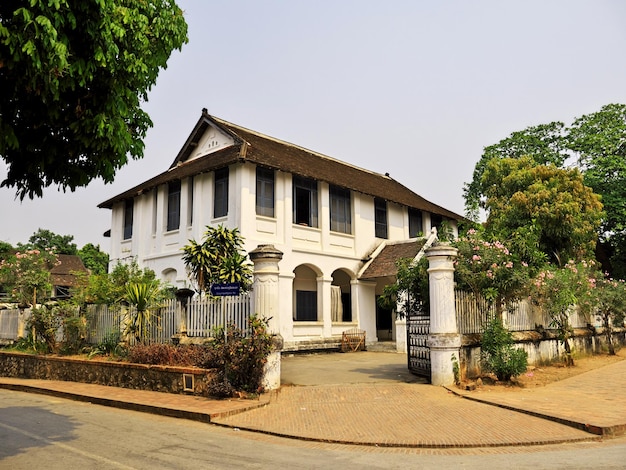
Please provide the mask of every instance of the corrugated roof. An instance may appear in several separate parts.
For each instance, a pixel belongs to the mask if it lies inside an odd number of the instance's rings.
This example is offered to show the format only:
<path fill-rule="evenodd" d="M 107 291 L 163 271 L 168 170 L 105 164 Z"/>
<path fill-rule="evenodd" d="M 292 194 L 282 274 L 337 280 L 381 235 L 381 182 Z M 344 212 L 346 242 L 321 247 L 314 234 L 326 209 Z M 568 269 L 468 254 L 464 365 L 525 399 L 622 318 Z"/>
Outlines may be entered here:
<path fill-rule="evenodd" d="M 114 203 L 134 197 L 163 183 L 218 169 L 236 162 L 249 162 L 269 168 L 319 180 L 392 202 L 457 220 L 463 217 L 423 198 L 389 176 L 369 171 L 293 144 L 256 132 L 210 115 L 204 109 L 202 115 L 169 170 L 134 187 L 102 203 L 98 207 L 111 209 Z M 210 124 L 234 138 L 235 145 L 191 160 L 187 160 Z"/>

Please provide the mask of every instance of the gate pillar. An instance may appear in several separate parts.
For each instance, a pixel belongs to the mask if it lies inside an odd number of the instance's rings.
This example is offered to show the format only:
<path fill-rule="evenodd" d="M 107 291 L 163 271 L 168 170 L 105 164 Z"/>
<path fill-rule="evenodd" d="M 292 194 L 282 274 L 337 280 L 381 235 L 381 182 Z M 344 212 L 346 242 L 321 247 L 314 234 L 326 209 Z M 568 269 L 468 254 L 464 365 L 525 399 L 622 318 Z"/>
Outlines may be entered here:
<path fill-rule="evenodd" d="M 430 349 L 431 369 L 431 384 L 436 385 L 451 385 L 455 383 L 455 363 L 457 368 L 458 366 L 461 337 L 458 331 L 456 318 L 454 284 L 454 261 L 458 253 L 457 249 L 445 243 L 440 243 L 426 250 L 425 254 L 429 262 L 430 332 L 426 343 Z"/>
<path fill-rule="evenodd" d="M 282 338 L 280 333 L 279 288 L 279 264 L 284 254 L 272 245 L 260 245 L 255 249 L 249 252 L 249 256 L 254 265 L 253 280 L 253 303 L 254 313 L 267 320 L 269 332 L 274 336 L 273 348 L 267 359 L 264 369 L 263 387 L 267 390 L 277 389 L 280 387 Z"/>

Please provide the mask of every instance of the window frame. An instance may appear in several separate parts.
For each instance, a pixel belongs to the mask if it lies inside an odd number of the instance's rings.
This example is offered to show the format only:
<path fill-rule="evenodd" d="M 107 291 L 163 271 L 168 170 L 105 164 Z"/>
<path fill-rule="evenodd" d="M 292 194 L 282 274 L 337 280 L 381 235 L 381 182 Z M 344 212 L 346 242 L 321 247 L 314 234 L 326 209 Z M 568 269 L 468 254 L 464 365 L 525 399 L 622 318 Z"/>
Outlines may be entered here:
<path fill-rule="evenodd" d="M 423 222 L 424 220 L 423 213 L 421 210 L 409 207 L 408 209 L 409 229 L 409 238 L 416 238 L 420 233 L 424 236 L 424 229 Z M 415 224 L 419 225 L 419 230 L 415 231 L 413 230 L 417 227 L 414 227 Z"/>
<path fill-rule="evenodd" d="M 213 214 L 214 218 L 226 217 L 228 214 L 228 202 L 229 180 L 229 167 L 223 167 L 225 168 L 218 169 L 214 171 L 214 209 Z"/>
<path fill-rule="evenodd" d="M 374 200 L 375 237 L 384 239 L 388 239 L 388 205 L 386 200 L 381 198 L 375 197 Z"/>
<path fill-rule="evenodd" d="M 167 207 L 166 230 L 168 232 L 177 230 L 180 228 L 181 208 L 181 180 L 174 180 L 167 183 L 168 191 Z"/>
<path fill-rule="evenodd" d="M 339 233 L 352 234 L 352 203 L 351 192 L 349 189 L 338 186 L 330 185 L 329 190 L 330 227 L 330 231 Z"/>
<path fill-rule="evenodd" d="M 275 218 L 275 171 L 268 168 L 257 166 L 256 171 L 256 214 L 262 216 Z"/>
<path fill-rule="evenodd" d="M 292 181 L 293 193 L 293 224 L 317 228 L 319 227 L 318 206 L 318 182 L 311 178 L 294 175 Z"/>
<path fill-rule="evenodd" d="M 134 204 L 134 199 L 129 199 L 124 201 L 124 206 L 123 221 L 122 230 L 123 240 L 128 240 L 132 239 L 133 233 Z"/>

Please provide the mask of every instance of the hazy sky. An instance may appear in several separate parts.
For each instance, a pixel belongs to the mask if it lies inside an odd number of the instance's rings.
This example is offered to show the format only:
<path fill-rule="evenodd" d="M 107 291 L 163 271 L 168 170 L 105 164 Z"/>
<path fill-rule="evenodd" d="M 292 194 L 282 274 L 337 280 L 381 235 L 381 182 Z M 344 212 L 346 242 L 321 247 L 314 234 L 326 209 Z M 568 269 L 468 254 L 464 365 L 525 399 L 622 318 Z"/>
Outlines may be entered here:
<path fill-rule="evenodd" d="M 167 70 L 162 71 L 146 106 L 154 124 L 147 137 L 144 160 L 133 161 L 118 173 L 115 183 L 106 186 L 99 180 L 71 194 L 48 189 L 41 200 L 19 202 L 11 189 L 0 189 L 0 239 L 13 244 L 26 241 L 40 227 L 62 235 L 72 235 L 79 248 L 90 241 L 108 252 L 111 241 L 101 236 L 110 226 L 110 210 L 98 209 L 97 204 L 168 169 L 206 106 L 210 114 L 370 170 L 386 173 L 432 202 L 461 214 L 465 211 L 462 192 L 484 147 L 528 126 L 559 120 L 569 124 L 575 117 L 594 112 L 609 103 L 626 103 L 626 4 L 623 0 L 425 1 L 314 0 L 298 1 L 179 0 L 189 25 L 189 43 L 171 56 Z M 6 168 L 0 163 L 0 180 L 6 177 Z"/>

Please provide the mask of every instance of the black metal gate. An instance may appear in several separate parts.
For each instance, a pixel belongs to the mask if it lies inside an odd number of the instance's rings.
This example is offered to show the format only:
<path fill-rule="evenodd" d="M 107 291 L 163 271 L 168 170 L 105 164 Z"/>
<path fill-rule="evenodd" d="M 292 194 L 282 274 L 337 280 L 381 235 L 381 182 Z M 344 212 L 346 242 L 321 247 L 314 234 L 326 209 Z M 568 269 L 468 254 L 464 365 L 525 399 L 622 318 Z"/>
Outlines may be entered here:
<path fill-rule="evenodd" d="M 427 340 L 430 330 L 430 314 L 419 311 L 415 311 L 407 315 L 407 319 L 408 365 L 408 369 L 413 373 L 417 375 L 427 377 L 430 381 L 431 377 L 431 369 L 430 350 L 427 344 Z"/>

